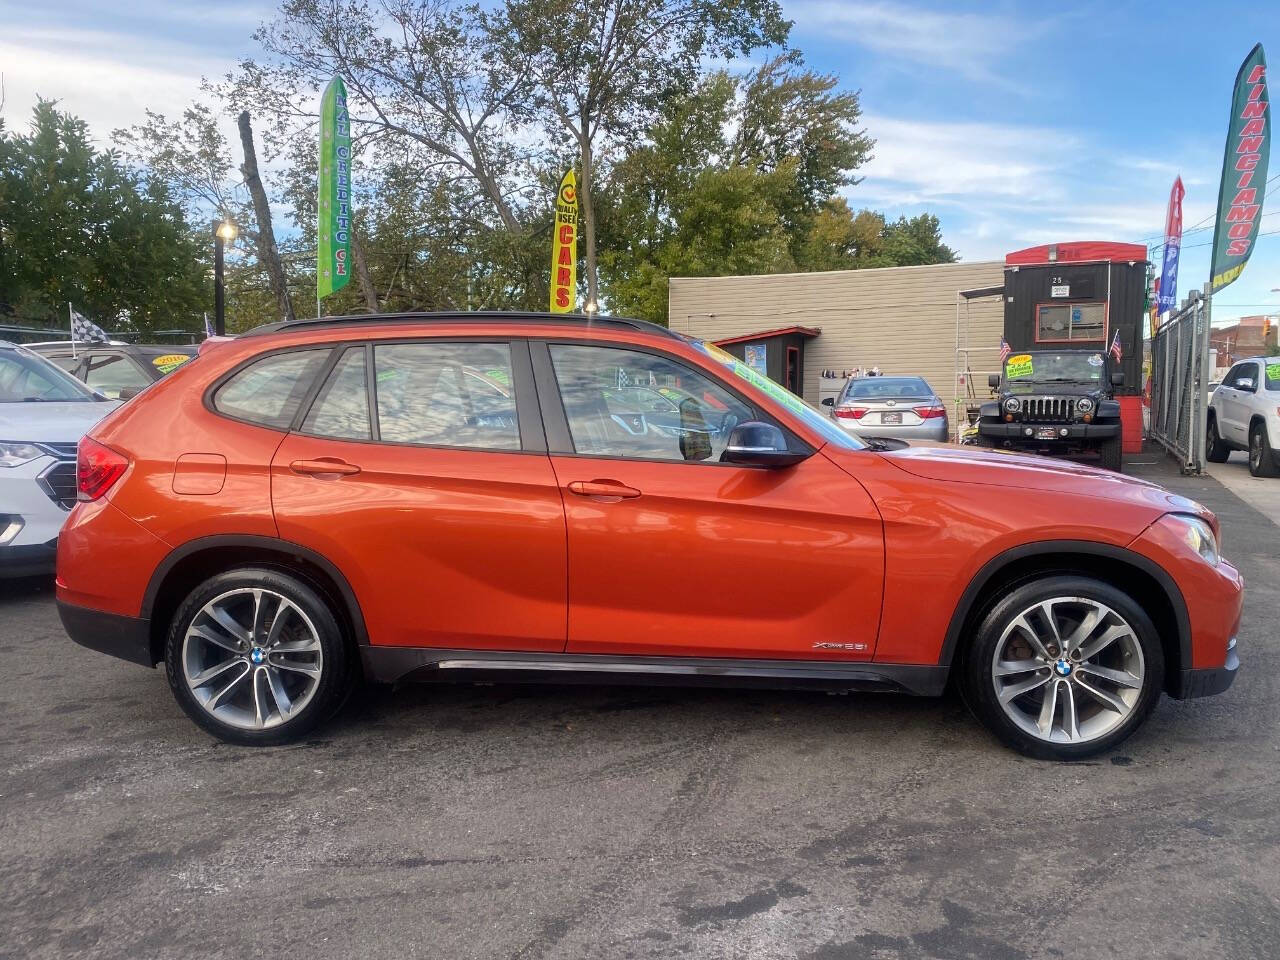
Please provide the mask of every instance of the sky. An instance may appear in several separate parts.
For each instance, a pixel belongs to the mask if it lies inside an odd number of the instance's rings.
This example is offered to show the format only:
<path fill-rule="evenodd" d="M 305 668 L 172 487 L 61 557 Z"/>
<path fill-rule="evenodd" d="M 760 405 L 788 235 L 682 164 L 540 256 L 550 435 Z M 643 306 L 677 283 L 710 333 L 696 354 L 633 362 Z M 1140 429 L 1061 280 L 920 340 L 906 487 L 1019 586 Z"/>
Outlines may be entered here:
<path fill-rule="evenodd" d="M 1233 77 L 1254 42 L 1263 42 L 1280 73 L 1280 2 L 1212 4 L 1202 0 L 956 3 L 781 0 L 793 24 L 790 45 L 803 51 L 810 66 L 838 77 L 843 88 L 860 91 L 865 131 L 877 142 L 861 182 L 845 191 L 852 207 L 882 210 L 892 217 L 929 212 L 940 217 L 944 239 L 965 261 L 994 260 L 1025 246 L 1082 239 L 1161 243 L 1170 186 L 1179 173 L 1186 188 L 1179 298 L 1206 281 Z M 202 77 L 218 78 L 258 51 L 250 33 L 272 14 L 274 5 L 251 0 L 192 3 L 134 0 L 127 4 L 57 0 L 40 5 L 0 0 L 0 69 L 4 83 L 3 115 L 10 128 L 23 128 L 38 93 L 85 119 L 105 147 L 113 129 L 141 122 L 145 108 L 175 116 L 197 95 Z M 1215 323 L 1246 314 L 1280 314 L 1280 283 L 1280 154 L 1278 149 L 1268 175 L 1273 181 L 1254 255 L 1240 278 L 1214 301 Z"/>

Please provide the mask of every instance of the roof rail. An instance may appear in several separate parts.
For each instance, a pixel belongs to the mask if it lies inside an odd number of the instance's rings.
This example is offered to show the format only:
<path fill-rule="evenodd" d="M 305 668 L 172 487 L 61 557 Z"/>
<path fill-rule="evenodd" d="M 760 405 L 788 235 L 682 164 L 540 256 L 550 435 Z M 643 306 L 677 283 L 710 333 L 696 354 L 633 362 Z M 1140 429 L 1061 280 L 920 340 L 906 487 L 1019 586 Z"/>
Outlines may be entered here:
<path fill-rule="evenodd" d="M 490 323 L 575 324 L 612 328 L 634 329 L 679 339 L 680 335 L 663 326 L 647 321 L 626 318 L 520 311 L 439 311 L 301 318 L 256 326 L 240 336 L 256 336 L 297 329 L 308 329 L 320 326 L 409 323 Z"/>

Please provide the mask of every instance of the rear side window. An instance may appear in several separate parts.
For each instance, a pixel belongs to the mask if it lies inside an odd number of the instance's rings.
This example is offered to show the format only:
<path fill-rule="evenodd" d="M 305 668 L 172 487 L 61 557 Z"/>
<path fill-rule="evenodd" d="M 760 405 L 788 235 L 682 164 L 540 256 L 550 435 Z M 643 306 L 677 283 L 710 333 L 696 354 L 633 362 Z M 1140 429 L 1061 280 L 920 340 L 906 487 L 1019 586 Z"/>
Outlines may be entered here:
<path fill-rule="evenodd" d="M 371 432 L 366 373 L 366 352 L 363 346 L 347 349 L 327 378 L 303 424 L 302 432 L 336 438 L 366 440 L 371 439 Z"/>
<path fill-rule="evenodd" d="M 289 428 L 314 380 L 330 352 L 328 348 L 274 354 L 264 357 L 237 372 L 218 389 L 213 399 L 214 408 L 225 415 L 275 429 L 285 430 Z"/>
<path fill-rule="evenodd" d="M 408 443 L 499 450 L 519 450 L 521 446 L 514 391 L 510 349 L 507 343 L 420 343 L 378 345 L 374 347 L 375 388 L 380 439 L 384 442 Z"/>

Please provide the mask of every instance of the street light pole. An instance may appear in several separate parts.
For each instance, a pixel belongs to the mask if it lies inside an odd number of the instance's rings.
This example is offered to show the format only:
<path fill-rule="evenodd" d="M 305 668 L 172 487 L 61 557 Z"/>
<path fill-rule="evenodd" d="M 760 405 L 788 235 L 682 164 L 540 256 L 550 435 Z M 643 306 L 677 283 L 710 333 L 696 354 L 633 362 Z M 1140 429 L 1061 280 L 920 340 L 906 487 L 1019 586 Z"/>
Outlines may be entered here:
<path fill-rule="evenodd" d="M 218 336 L 225 336 L 224 249 L 224 243 L 233 242 L 238 232 L 234 223 L 228 219 L 213 223 L 214 243 L 214 284 L 215 306 L 214 333 Z"/>

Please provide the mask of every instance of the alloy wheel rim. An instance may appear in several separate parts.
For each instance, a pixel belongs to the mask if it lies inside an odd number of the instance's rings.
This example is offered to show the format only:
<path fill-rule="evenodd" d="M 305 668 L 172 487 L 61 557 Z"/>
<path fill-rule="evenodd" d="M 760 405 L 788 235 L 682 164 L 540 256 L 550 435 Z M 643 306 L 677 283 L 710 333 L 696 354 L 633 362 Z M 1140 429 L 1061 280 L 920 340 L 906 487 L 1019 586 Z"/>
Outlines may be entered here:
<path fill-rule="evenodd" d="M 1012 619 L 1001 635 L 991 662 L 991 674 L 998 703 L 1007 717 L 1025 733 L 1045 743 L 1078 744 L 1097 740 L 1115 730 L 1131 716 L 1142 694 L 1146 672 L 1142 650 L 1133 627 L 1116 611 L 1094 599 L 1075 596 L 1060 596 L 1032 604 Z"/>
<path fill-rule="evenodd" d="M 265 730 L 284 724 L 307 706 L 317 690 L 325 666 L 318 630 L 303 610 L 282 594 L 265 588 L 248 587 L 227 591 L 206 602 L 194 616 L 184 636 L 182 652 L 183 677 L 191 693 L 206 713 L 223 723 L 245 730 Z"/>
<path fill-rule="evenodd" d="M 1251 438 L 1249 454 L 1250 456 L 1250 462 L 1255 468 L 1261 464 L 1262 457 L 1261 436 L 1260 432 L 1255 430 Z"/>

